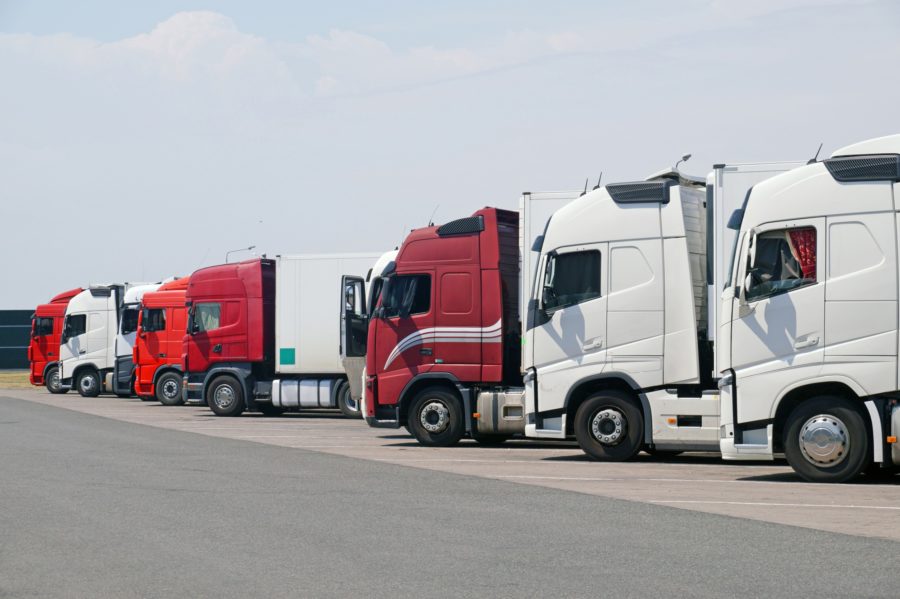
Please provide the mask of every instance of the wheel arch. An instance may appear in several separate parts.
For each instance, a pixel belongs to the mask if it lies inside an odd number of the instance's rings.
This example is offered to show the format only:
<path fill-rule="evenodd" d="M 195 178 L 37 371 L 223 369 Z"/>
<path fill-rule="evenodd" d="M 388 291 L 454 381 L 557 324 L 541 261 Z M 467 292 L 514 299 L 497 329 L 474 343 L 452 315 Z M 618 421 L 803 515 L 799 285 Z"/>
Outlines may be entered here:
<path fill-rule="evenodd" d="M 784 450 L 783 438 L 785 426 L 790 415 L 799 405 L 818 396 L 827 395 L 839 396 L 853 401 L 866 422 L 868 431 L 872 431 L 872 422 L 868 411 L 863 404 L 862 396 L 845 381 L 835 380 L 808 382 L 793 386 L 784 391 L 775 404 L 772 416 L 773 432 L 772 438 L 773 450 L 777 452 Z"/>
<path fill-rule="evenodd" d="M 165 374 L 171 372 L 175 373 L 182 376 L 184 374 L 180 366 L 172 364 L 173 365 L 166 365 L 158 368 L 154 374 L 152 383 L 153 381 L 154 390 L 160 378 Z"/>
<path fill-rule="evenodd" d="M 250 393 L 250 383 L 249 385 L 250 370 L 235 366 L 221 366 L 212 369 L 207 372 L 204 378 L 202 390 L 202 398 L 205 402 L 210 383 L 217 377 L 222 375 L 226 375 L 230 376 L 236 380 L 240 386 L 243 396 L 245 407 L 253 409 L 255 404 Z"/>
<path fill-rule="evenodd" d="M 448 389 L 458 397 L 462 404 L 463 398 L 459 390 L 460 384 L 458 378 L 449 373 L 427 373 L 418 375 L 409 381 L 401 392 L 398 402 L 398 416 L 401 423 L 406 421 L 408 414 L 408 408 L 416 394 L 426 387 L 435 386 Z M 465 418 L 468 419 L 468 415 L 463 414 Z"/>
<path fill-rule="evenodd" d="M 626 375 L 620 373 L 596 375 L 582 379 L 572 386 L 567 393 L 563 407 L 566 418 L 566 435 L 574 434 L 574 418 L 579 406 L 593 394 L 600 391 L 609 390 L 615 390 L 628 394 L 640 409 L 644 420 L 644 442 L 651 442 L 651 423 L 649 403 L 644 395 L 638 391 L 638 387 L 635 381 Z"/>
<path fill-rule="evenodd" d="M 46 381 L 47 375 L 47 373 L 51 367 L 55 367 L 59 368 L 59 362 L 57 361 L 53 361 L 46 363 L 46 364 L 43 369 L 42 374 L 42 378 L 45 382 Z"/>

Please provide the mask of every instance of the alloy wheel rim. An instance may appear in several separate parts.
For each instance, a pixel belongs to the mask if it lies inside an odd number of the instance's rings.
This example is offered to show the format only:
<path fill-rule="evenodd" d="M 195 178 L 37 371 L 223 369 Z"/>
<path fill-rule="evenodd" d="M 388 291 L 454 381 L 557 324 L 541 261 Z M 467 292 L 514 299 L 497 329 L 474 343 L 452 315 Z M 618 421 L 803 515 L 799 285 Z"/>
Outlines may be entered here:
<path fill-rule="evenodd" d="M 442 401 L 436 400 L 432 400 L 423 407 L 419 416 L 420 423 L 424 429 L 431 433 L 435 434 L 443 432 L 449 427 L 449 409 Z"/>
<path fill-rule="evenodd" d="M 627 433 L 627 421 L 623 414 L 614 408 L 604 408 L 596 413 L 591 421 L 591 433 L 595 440 L 604 445 L 615 445 L 621 442 Z"/>

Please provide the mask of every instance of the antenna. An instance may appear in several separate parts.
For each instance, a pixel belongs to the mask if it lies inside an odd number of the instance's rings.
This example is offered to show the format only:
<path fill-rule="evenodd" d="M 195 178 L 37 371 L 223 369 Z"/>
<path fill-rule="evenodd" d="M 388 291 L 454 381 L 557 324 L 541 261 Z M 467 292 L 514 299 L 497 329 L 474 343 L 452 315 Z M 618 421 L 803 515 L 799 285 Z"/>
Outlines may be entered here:
<path fill-rule="evenodd" d="M 692 154 L 688 153 L 689 154 L 684 154 L 679 161 L 675 163 L 674 170 L 676 171 L 678 170 L 678 166 L 680 163 L 688 161 L 691 158 Z"/>
<path fill-rule="evenodd" d="M 597 184 L 591 189 L 594 190 L 595 190 L 599 188 L 602 180 L 603 172 L 601 171 L 600 175 L 598 178 Z"/>
<path fill-rule="evenodd" d="M 428 225 L 429 227 L 434 225 L 433 218 L 435 215 L 440 205 L 438 204 L 437 204 L 434 209 L 430 216 L 428 221 Z"/>
<path fill-rule="evenodd" d="M 589 182 L 589 178 L 586 178 L 584 189 L 582 193 L 579 197 L 580 197 L 586 194 L 587 192 Z"/>
<path fill-rule="evenodd" d="M 820 152 L 823 146 L 823 142 L 822 144 L 821 142 L 814 157 L 810 159 L 807 163 L 808 164 L 812 164 L 816 163 Z"/>

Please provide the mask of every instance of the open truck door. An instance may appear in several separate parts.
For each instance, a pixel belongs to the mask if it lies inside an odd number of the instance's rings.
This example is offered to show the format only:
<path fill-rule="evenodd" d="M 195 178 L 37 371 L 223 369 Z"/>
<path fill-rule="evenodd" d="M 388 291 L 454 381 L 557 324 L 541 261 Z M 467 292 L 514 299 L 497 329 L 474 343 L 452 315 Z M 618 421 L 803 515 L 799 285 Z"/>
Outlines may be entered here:
<path fill-rule="evenodd" d="M 358 403 L 362 399 L 363 387 L 362 377 L 365 366 L 366 346 L 368 330 L 368 318 L 366 306 L 365 281 L 362 277 L 344 275 L 341 284 L 340 352 L 341 362 L 348 378 L 351 398 Z"/>

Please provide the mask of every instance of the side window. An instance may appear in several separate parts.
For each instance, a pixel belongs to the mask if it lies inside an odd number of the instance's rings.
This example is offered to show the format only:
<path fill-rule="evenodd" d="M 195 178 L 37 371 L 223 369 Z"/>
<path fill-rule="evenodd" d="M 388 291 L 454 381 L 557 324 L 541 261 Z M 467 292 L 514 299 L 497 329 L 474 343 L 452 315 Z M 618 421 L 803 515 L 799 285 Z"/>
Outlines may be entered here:
<path fill-rule="evenodd" d="M 137 321 L 139 312 L 137 308 L 125 308 L 122 313 L 121 327 L 120 328 L 123 335 L 132 333 L 137 330 Z"/>
<path fill-rule="evenodd" d="M 76 315 L 70 315 L 65 318 L 65 330 L 67 338 L 72 338 L 85 333 L 86 332 L 87 316 L 86 314 L 80 314 Z"/>
<path fill-rule="evenodd" d="M 575 305 L 600 297 L 601 271 L 600 273 L 601 257 L 600 252 L 596 250 L 583 251 L 552 255 L 547 262 L 542 301 L 544 309 L 548 311 Z"/>
<path fill-rule="evenodd" d="M 382 304 L 385 317 L 393 317 L 426 313 L 430 310 L 431 296 L 431 275 L 396 275 L 389 278 L 384 288 Z"/>
<path fill-rule="evenodd" d="M 746 300 L 751 301 L 787 292 L 799 287 L 816 283 L 817 233 L 815 227 L 801 227 L 772 231 L 768 231 L 757 236 L 753 241 L 756 245 L 754 266 L 748 269 L 749 283 L 746 290 Z"/>
<path fill-rule="evenodd" d="M 34 336 L 45 336 L 53 334 L 53 318 L 47 317 L 38 317 L 35 319 L 34 332 Z"/>
<path fill-rule="evenodd" d="M 161 331 L 165 329 L 166 321 L 165 309 L 145 309 L 142 324 L 143 330 L 148 332 Z"/>
<path fill-rule="evenodd" d="M 191 332 L 195 333 L 200 332 L 206 332 L 214 330 L 221 326 L 221 308 L 219 303 L 199 303 L 194 305 L 191 322 Z"/>

